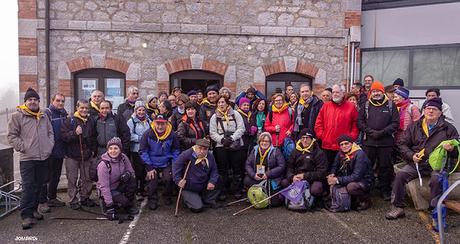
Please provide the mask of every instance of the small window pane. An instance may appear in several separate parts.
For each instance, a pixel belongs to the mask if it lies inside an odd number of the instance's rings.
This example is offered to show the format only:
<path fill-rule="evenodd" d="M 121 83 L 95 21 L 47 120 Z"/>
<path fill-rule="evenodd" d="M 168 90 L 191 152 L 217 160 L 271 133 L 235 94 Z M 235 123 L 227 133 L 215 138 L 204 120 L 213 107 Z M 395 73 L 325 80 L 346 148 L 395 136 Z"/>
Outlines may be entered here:
<path fill-rule="evenodd" d="M 450 48 L 414 49 L 414 63 L 413 86 L 433 86 L 434 83 L 437 86 L 460 86 L 460 47 L 454 47 Z"/>
<path fill-rule="evenodd" d="M 89 99 L 93 90 L 99 89 L 98 84 L 98 79 L 96 78 L 79 78 L 78 81 L 78 91 L 82 91 L 78 93 L 78 99 Z"/>
<path fill-rule="evenodd" d="M 123 79 L 115 78 L 108 78 L 106 79 L 105 80 L 105 96 L 106 100 L 108 100 L 112 102 L 113 107 L 113 111 L 117 111 L 116 110 L 120 104 L 124 102 L 124 92 Z"/>
<path fill-rule="evenodd" d="M 284 93 L 285 87 L 285 82 L 283 81 L 268 81 L 267 84 L 266 88 L 267 92 L 266 94 L 268 99 L 270 99 L 271 95 L 273 95 L 274 94 L 276 89 L 278 88 L 282 90 Z"/>
<path fill-rule="evenodd" d="M 409 73 L 409 50 L 394 50 L 390 51 L 362 51 L 362 80 L 366 74 L 372 75 L 375 79 L 380 81 L 387 85 L 392 84 L 395 79 L 400 78 L 404 80 L 404 81 L 408 81 Z"/>

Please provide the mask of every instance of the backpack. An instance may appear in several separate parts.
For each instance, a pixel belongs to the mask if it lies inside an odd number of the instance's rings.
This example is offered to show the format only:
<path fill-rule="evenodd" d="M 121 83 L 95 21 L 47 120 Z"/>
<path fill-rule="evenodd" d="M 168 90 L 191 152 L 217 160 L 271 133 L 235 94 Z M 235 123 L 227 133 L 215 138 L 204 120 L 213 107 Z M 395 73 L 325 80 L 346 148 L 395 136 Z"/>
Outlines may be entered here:
<path fill-rule="evenodd" d="M 351 208 L 351 197 L 348 192 L 346 188 L 346 186 L 342 186 L 334 185 L 331 190 L 331 204 L 328 210 L 332 212 L 342 212 L 349 211 Z"/>
<path fill-rule="evenodd" d="M 291 155 L 295 148 L 295 143 L 293 139 L 289 137 L 287 137 L 284 139 L 283 146 L 283 155 L 286 160 L 289 159 L 290 155 Z"/>
<path fill-rule="evenodd" d="M 110 163 L 106 161 L 102 160 L 101 161 L 97 160 L 93 160 L 90 165 L 89 172 L 89 176 L 91 181 L 95 182 L 99 181 L 98 180 L 97 168 L 100 162 L 104 162 L 109 171 L 109 174 L 111 174 L 111 170 L 112 170 Z"/>
<path fill-rule="evenodd" d="M 305 188 L 303 188 L 303 192 L 299 193 L 297 188 L 293 188 L 289 190 L 286 194 L 287 194 L 291 196 L 296 196 L 301 193 L 301 198 L 297 201 L 292 201 L 287 198 L 285 198 L 285 204 L 287 209 L 290 210 L 294 211 L 303 212 L 310 210 L 312 206 L 314 201 L 314 197 L 310 193 L 310 187 L 307 181 L 305 181 Z"/>
<path fill-rule="evenodd" d="M 293 111 L 291 107 L 288 107 L 289 118 L 291 122 L 292 121 Z M 271 109 L 269 112 L 269 120 L 271 124 L 272 122 L 273 116 L 273 112 Z"/>
<path fill-rule="evenodd" d="M 254 205 L 254 208 L 259 209 L 267 208 L 269 204 L 269 200 L 266 200 L 262 202 L 260 202 L 268 197 L 268 195 L 266 192 L 267 180 L 263 180 L 263 181 L 259 183 L 252 186 L 248 189 L 247 196 L 251 204 Z"/>
<path fill-rule="evenodd" d="M 368 115 L 369 107 L 369 101 L 368 99 L 365 103 L 365 111 L 366 119 L 368 119 L 369 113 Z M 391 113 L 394 110 L 392 110 L 393 108 L 393 102 L 390 100 L 388 100 L 388 107 Z"/>
<path fill-rule="evenodd" d="M 217 124 L 221 126 L 223 133 L 224 131 L 224 136 L 229 136 L 233 133 L 226 132 L 224 128 L 223 121 L 222 119 L 216 116 L 216 118 Z M 230 147 L 226 149 L 237 150 L 241 149 L 240 140 L 235 140 L 230 146 Z M 236 125 L 237 122 L 235 116 L 235 114 L 232 114 L 231 116 Z"/>
<path fill-rule="evenodd" d="M 438 171 L 442 170 L 446 165 L 445 166 L 447 159 L 448 155 L 446 150 L 442 146 L 446 143 L 453 145 L 456 150 L 460 152 L 460 144 L 458 140 L 454 139 L 451 140 L 447 140 L 442 142 L 430 153 L 428 161 L 429 164 L 433 170 Z M 457 168 L 460 162 L 460 157 L 459 157 L 454 167 L 449 174 L 451 174 L 456 171 Z"/>

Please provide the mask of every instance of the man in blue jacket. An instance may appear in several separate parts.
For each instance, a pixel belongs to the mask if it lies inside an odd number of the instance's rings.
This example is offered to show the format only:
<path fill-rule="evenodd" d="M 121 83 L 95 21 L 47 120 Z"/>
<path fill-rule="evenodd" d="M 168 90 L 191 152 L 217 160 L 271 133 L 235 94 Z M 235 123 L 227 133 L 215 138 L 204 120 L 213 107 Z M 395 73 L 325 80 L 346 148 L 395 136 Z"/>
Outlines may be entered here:
<path fill-rule="evenodd" d="M 216 199 L 219 194 L 219 190 L 216 189 L 219 177 L 217 168 L 214 156 L 209 152 L 210 142 L 205 139 L 198 139 L 195 146 L 181 153 L 178 158 L 172 165 L 174 182 L 181 188 L 183 188 L 182 195 L 185 203 L 190 210 L 195 213 L 198 213 L 202 211 L 204 207 L 208 207 L 217 208 Z M 189 168 L 186 175 L 185 174 L 187 167 Z"/>
<path fill-rule="evenodd" d="M 164 194 L 165 198 L 164 201 L 165 205 L 171 205 L 172 201 L 171 197 L 173 188 L 172 173 L 171 165 L 177 158 L 180 152 L 179 140 L 176 135 L 172 130 L 172 126 L 162 114 L 158 114 L 151 124 L 151 128 L 144 133 L 140 142 L 140 155 L 145 165 L 147 173 L 146 178 L 147 182 L 148 206 L 152 211 L 158 208 L 158 197 L 157 190 L 160 178 L 161 178 L 164 183 L 165 189 Z"/>

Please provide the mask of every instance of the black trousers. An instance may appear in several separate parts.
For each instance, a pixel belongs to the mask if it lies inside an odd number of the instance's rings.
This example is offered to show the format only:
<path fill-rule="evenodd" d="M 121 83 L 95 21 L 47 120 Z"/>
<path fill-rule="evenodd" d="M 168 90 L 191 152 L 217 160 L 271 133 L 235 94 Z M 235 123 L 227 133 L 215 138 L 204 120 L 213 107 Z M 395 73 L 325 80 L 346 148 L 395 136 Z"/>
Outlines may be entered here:
<path fill-rule="evenodd" d="M 325 149 L 322 150 L 325 152 L 327 159 L 329 163 L 329 170 L 330 172 L 330 167 L 332 166 L 336 156 L 338 153 L 338 151 L 331 150 Z"/>
<path fill-rule="evenodd" d="M 112 190 L 111 192 L 112 196 L 112 199 L 114 203 L 117 207 L 129 207 L 133 206 L 133 202 L 135 197 L 136 187 L 136 179 L 132 176 L 129 181 L 124 183 L 120 183 L 116 190 Z"/>
<path fill-rule="evenodd" d="M 245 161 L 243 161 L 244 155 L 248 152 L 244 150 L 233 150 L 227 149 L 223 147 L 215 147 L 214 150 L 216 160 L 219 174 L 222 180 L 221 194 L 233 193 L 234 194 L 240 192 L 242 189 L 243 184 L 244 168 Z M 231 178 L 230 177 L 230 170 L 232 171 Z"/>
<path fill-rule="evenodd" d="M 22 182 L 22 194 L 20 210 L 22 219 L 29 218 L 33 218 L 33 212 L 37 210 L 39 202 L 40 193 L 47 179 L 48 169 L 48 165 L 47 160 L 31 160 L 29 161 L 20 161 L 20 171 Z"/>
<path fill-rule="evenodd" d="M 136 191 L 139 192 L 144 192 L 146 173 L 145 166 L 144 166 L 141 158 L 138 152 L 131 152 L 131 154 L 132 160 L 131 160 L 133 168 L 135 172 L 136 180 Z"/>
<path fill-rule="evenodd" d="M 63 158 L 55 158 L 51 157 L 47 160 L 48 168 L 48 176 L 44 185 L 41 191 L 39 199 L 39 203 L 45 203 L 50 199 L 56 199 L 57 195 L 57 189 L 62 171 L 63 162 Z"/>
<path fill-rule="evenodd" d="M 393 146 L 383 147 L 367 146 L 363 146 L 364 151 L 368 157 L 372 164 L 372 169 L 376 162 L 378 162 L 377 167 L 377 171 L 378 171 L 377 175 L 380 187 L 381 192 L 386 193 L 391 193 L 392 189 L 392 182 L 394 178 L 393 157 Z"/>
<path fill-rule="evenodd" d="M 158 202 L 158 192 L 157 194 L 158 186 L 161 180 L 163 183 L 165 188 L 164 191 L 163 195 L 166 197 L 171 197 L 174 185 L 174 183 L 172 179 L 172 169 L 171 165 L 170 165 L 165 168 L 160 169 L 156 169 L 157 175 L 156 173 L 155 178 L 147 182 L 148 186 L 147 189 L 148 199 L 151 201 Z M 160 180 L 159 174 L 161 171 L 162 175 L 162 176 Z"/>

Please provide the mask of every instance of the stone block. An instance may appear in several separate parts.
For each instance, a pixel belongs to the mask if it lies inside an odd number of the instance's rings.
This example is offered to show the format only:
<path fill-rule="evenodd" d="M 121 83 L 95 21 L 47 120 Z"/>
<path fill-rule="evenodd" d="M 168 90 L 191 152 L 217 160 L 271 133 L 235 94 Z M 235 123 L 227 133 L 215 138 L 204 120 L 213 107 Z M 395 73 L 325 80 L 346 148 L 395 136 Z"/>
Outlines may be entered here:
<path fill-rule="evenodd" d="M 241 33 L 244 34 L 249 34 L 256 35 L 260 33 L 259 28 L 259 26 L 241 26 Z"/>
<path fill-rule="evenodd" d="M 165 32 L 180 32 L 180 24 L 174 24 L 164 23 L 162 27 L 162 31 Z"/>
<path fill-rule="evenodd" d="M 202 69 L 203 62 L 204 58 L 204 56 L 199 54 L 194 54 L 190 55 L 190 62 L 191 60 L 192 69 Z"/>
<path fill-rule="evenodd" d="M 287 28 L 285 27 L 277 27 L 265 26 L 261 26 L 260 29 L 260 34 L 264 35 L 281 36 L 286 36 L 287 32 Z"/>
<path fill-rule="evenodd" d="M 19 74 L 27 74 L 36 75 L 37 73 L 37 56 L 19 56 Z"/>
<path fill-rule="evenodd" d="M 71 29 L 85 30 L 86 28 L 87 21 L 80 21 L 72 20 L 68 22 L 68 28 Z"/>
<path fill-rule="evenodd" d="M 298 59 L 295 57 L 284 57 L 284 60 L 287 73 L 288 72 L 296 72 L 297 63 Z"/>
<path fill-rule="evenodd" d="M 208 33 L 215 34 L 225 34 L 227 30 L 226 31 L 226 26 L 224 25 L 218 25 L 210 24 L 212 25 L 208 25 Z"/>
<path fill-rule="evenodd" d="M 186 33 L 207 33 L 207 25 L 195 24 L 181 24 L 181 32 Z"/>
<path fill-rule="evenodd" d="M 64 62 L 60 62 L 58 66 L 58 79 L 60 80 L 64 80 L 71 79 L 71 73 L 66 63 Z"/>
<path fill-rule="evenodd" d="M 230 83 L 236 82 L 236 66 L 232 65 L 230 66 L 228 66 L 224 76 L 224 80 L 227 82 L 232 82 Z"/>
<path fill-rule="evenodd" d="M 105 21 L 87 21 L 87 29 L 90 30 L 110 30 L 111 28 L 111 22 Z"/>
<path fill-rule="evenodd" d="M 292 36 L 314 36 L 315 34 L 316 29 L 315 28 L 301 27 L 288 27 L 287 30 L 287 35 Z"/>
<path fill-rule="evenodd" d="M 37 26 L 37 20 L 31 19 L 19 19 L 18 22 L 18 37 L 21 38 L 21 37 L 28 38 L 35 38 L 37 35 L 37 30 L 36 32 Z"/>
<path fill-rule="evenodd" d="M 50 20 L 50 28 L 53 29 L 64 29 L 68 28 L 68 21 L 66 20 Z"/>
<path fill-rule="evenodd" d="M 166 67 L 167 66 L 163 64 L 158 66 L 157 67 L 157 80 L 169 81 L 169 73 Z"/>
<path fill-rule="evenodd" d="M 262 68 L 263 67 L 259 67 L 254 70 L 254 82 L 259 83 L 265 83 L 266 79 L 266 76 Z"/>

